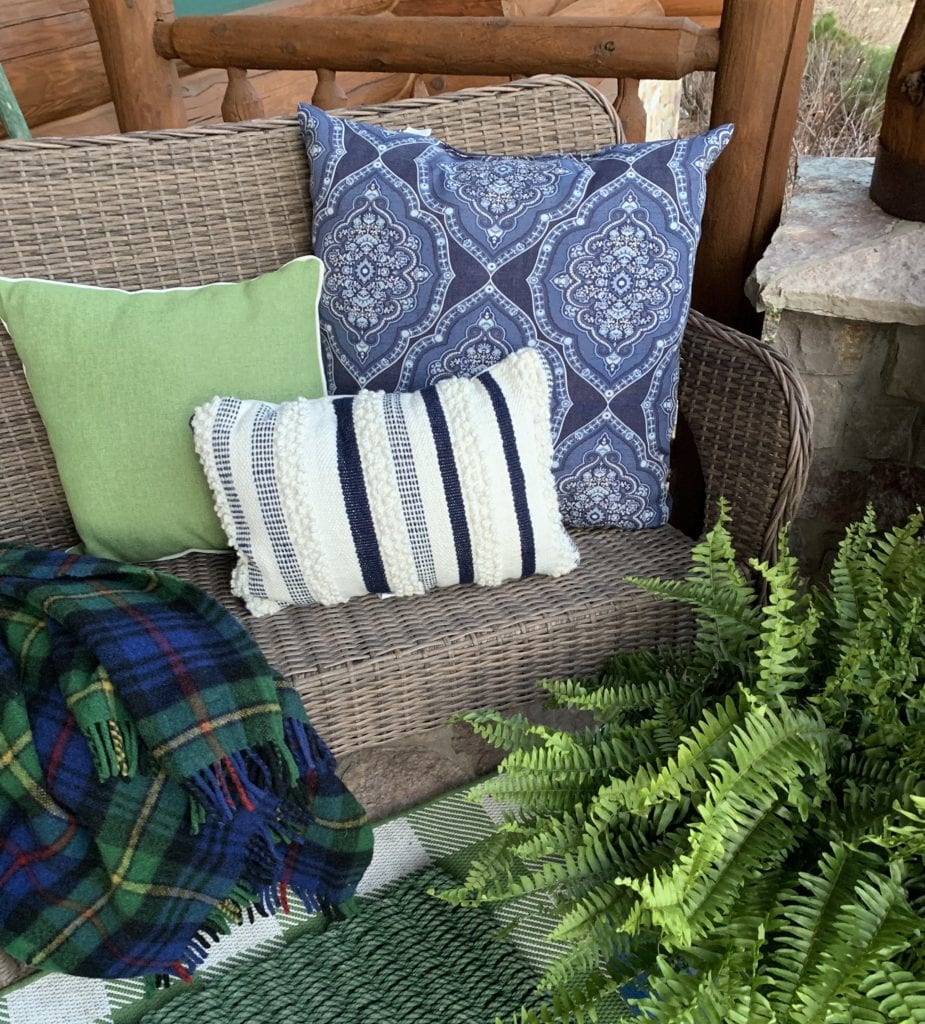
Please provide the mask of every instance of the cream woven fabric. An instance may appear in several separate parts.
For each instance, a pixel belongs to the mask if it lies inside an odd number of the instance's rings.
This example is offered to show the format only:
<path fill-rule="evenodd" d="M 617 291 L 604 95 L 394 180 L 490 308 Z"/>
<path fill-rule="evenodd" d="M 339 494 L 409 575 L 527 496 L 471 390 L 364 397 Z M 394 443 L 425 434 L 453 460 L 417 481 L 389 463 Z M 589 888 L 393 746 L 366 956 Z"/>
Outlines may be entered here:
<path fill-rule="evenodd" d="M 291 604 L 336 604 L 363 593 L 419 594 L 436 587 L 468 582 L 488 586 L 537 573 L 560 576 L 576 566 L 579 553 L 562 525 L 551 474 L 550 395 L 543 358 L 531 348 L 513 354 L 476 379 L 449 379 L 415 393 L 362 392 L 354 397 L 300 400 L 279 405 L 219 397 L 197 410 L 193 420 L 196 447 L 215 497 L 218 515 L 239 558 L 231 587 L 254 614 L 264 615 Z"/>

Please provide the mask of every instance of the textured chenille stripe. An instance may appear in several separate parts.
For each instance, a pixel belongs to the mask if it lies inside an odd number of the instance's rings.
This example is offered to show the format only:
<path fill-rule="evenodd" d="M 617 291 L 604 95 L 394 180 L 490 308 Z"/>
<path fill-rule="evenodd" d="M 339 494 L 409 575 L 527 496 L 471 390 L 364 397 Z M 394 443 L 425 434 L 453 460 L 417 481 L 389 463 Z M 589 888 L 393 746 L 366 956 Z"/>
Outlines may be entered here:
<path fill-rule="evenodd" d="M 436 388 L 425 388 L 420 392 L 426 407 L 437 452 L 446 504 L 452 526 L 459 574 L 458 578 L 460 583 L 471 583 L 474 579 L 472 548 L 462 490 L 453 451 L 445 414 Z"/>
<path fill-rule="evenodd" d="M 517 446 L 511 414 L 502 390 L 493 378 L 486 374 L 479 381 L 486 389 L 490 397 L 501 436 L 517 521 L 520 534 L 522 567 L 520 575 L 527 576 L 533 575 L 536 570 L 535 538 L 529 512 L 525 478 Z"/>
<path fill-rule="evenodd" d="M 426 591 L 437 586 L 437 577 L 427 520 L 416 468 L 413 449 L 403 409 L 403 396 L 396 393 L 391 394 L 385 393 L 382 398 L 382 409 L 402 512 L 417 577 Z"/>
<path fill-rule="evenodd" d="M 371 593 L 388 593 L 388 583 L 370 508 L 361 456 L 358 447 L 353 412 L 353 402 L 346 398 L 334 402 L 337 421 L 337 465 L 345 504 L 366 588 Z"/>
<path fill-rule="evenodd" d="M 324 430 L 328 430 L 332 438 L 336 429 L 334 412 L 327 403 L 314 403 L 302 400 L 280 407 L 277 416 L 276 444 L 278 464 L 286 468 L 278 476 L 280 499 L 294 549 L 298 553 L 300 567 L 307 586 L 318 603 L 331 604 L 344 599 L 335 582 L 339 578 L 332 565 L 330 546 L 320 543 L 325 528 L 332 518 L 331 507 L 318 501 L 319 477 L 316 466 L 316 453 L 323 444 Z"/>
<path fill-rule="evenodd" d="M 406 596 L 423 593 L 424 589 L 417 575 L 414 556 L 404 520 L 402 505 L 389 445 L 389 436 L 385 423 L 384 412 L 385 392 L 359 392 L 353 401 L 353 416 L 358 448 L 361 454 L 371 514 L 390 593 Z"/>
<path fill-rule="evenodd" d="M 472 551 L 474 583 L 489 586 L 498 585 L 504 578 L 498 532 L 494 527 L 491 473 L 495 467 L 486 465 L 480 433 L 496 434 L 497 426 L 481 397 L 479 388 L 462 379 L 448 379 L 435 385 L 445 414 L 461 487 Z"/>

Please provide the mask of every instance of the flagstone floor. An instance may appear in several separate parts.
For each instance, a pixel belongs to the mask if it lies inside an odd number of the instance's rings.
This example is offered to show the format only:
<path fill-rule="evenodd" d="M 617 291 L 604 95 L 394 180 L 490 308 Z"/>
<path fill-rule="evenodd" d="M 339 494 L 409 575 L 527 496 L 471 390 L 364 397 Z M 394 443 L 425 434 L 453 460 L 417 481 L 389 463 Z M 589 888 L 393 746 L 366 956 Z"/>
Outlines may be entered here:
<path fill-rule="evenodd" d="M 366 808 L 371 820 L 377 821 L 492 772 L 501 759 L 501 754 L 476 737 L 467 725 L 456 724 L 406 738 L 393 744 L 368 748 L 339 757 L 339 775 Z M 521 710 L 532 720 L 562 728 L 582 726 L 590 722 L 590 717 L 545 709 L 541 698 Z"/>

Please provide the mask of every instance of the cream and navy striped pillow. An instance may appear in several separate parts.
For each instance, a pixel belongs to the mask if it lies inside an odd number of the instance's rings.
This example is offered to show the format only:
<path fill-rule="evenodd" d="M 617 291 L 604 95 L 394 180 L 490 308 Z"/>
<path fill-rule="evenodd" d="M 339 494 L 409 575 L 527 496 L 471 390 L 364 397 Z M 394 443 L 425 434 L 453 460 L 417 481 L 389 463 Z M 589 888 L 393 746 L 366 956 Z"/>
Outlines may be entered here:
<path fill-rule="evenodd" d="M 490 586 L 535 573 L 562 575 L 578 565 L 578 551 L 562 526 L 552 474 L 549 388 L 542 358 L 535 350 L 524 348 L 474 379 L 448 379 L 416 393 L 361 392 L 355 396 L 297 400 L 279 405 L 222 397 L 197 409 L 193 421 L 196 449 L 212 489 L 219 518 L 239 557 L 231 588 L 255 615 L 266 615 L 287 605 L 336 604 L 365 593 L 420 594 L 432 588 L 467 582 Z"/>

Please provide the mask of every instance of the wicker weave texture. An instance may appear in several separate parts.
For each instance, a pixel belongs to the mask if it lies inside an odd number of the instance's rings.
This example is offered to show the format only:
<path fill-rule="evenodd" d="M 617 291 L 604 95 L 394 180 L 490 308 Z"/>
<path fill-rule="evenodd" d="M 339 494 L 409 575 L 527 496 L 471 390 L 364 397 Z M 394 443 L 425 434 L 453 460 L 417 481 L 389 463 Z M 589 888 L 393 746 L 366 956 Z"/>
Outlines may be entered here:
<path fill-rule="evenodd" d="M 571 575 L 557 579 L 539 576 L 494 588 L 454 587 L 411 598 L 383 599 L 373 595 L 337 607 L 292 609 L 259 620 L 244 614 L 241 619 L 261 646 L 302 693 L 314 724 L 338 752 L 384 743 L 443 724 L 454 711 L 491 706 L 509 708 L 536 698 L 535 680 L 545 677 L 589 677 L 598 671 L 614 650 L 683 643 L 691 637 L 691 620 L 686 608 L 657 600 L 625 582 L 627 574 L 677 576 L 689 565 L 690 540 L 671 528 L 633 533 L 615 530 L 573 530 L 583 562 Z M 193 554 L 171 563 L 171 570 L 213 594 L 235 614 L 242 615 L 240 602 L 230 596 L 229 581 L 233 559 Z"/>
<path fill-rule="evenodd" d="M 627 534 L 612 530 L 577 533 L 583 567 L 563 580 L 537 578 L 489 590 L 458 588 L 413 599 L 362 599 L 334 609 L 294 609 L 263 620 L 245 619 L 270 659 L 295 680 L 319 729 L 339 752 L 380 743 L 442 723 L 451 710 L 489 705 L 509 707 L 531 698 L 536 677 L 592 674 L 613 650 L 679 641 L 689 637 L 690 621 L 684 609 L 656 601 L 624 583 L 626 574 L 678 576 L 687 566 L 690 541 L 671 528 Z M 297 130 L 291 119 L 126 136 L 0 143 L 0 272 L 130 288 L 187 285 L 246 278 L 309 251 L 307 166 Z M 735 503 L 735 531 L 742 555 L 770 556 L 779 526 L 792 512 L 804 486 L 809 454 L 809 414 L 804 392 L 787 364 L 765 346 L 693 314 L 684 342 L 680 404 L 698 443 L 710 505 L 723 493 Z M 349 114 L 397 127 L 429 127 L 460 149 L 525 153 L 559 149 L 592 150 L 621 137 L 611 105 L 582 83 L 548 76 L 483 90 L 351 110 Z M 9 338 L 0 329 L 0 537 L 59 547 L 77 541 L 50 451 Z M 242 607 L 227 594 L 231 558 L 192 556 L 169 564 L 170 569 L 213 592 L 239 615 Z"/>
<path fill-rule="evenodd" d="M 789 361 L 769 346 L 691 311 L 682 348 L 679 405 L 693 431 L 706 485 L 707 522 L 713 519 L 719 498 L 726 497 L 733 510 L 733 534 L 739 556 L 775 559 L 779 530 L 793 516 L 806 485 L 812 453 L 812 411 L 805 388 Z"/>

